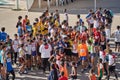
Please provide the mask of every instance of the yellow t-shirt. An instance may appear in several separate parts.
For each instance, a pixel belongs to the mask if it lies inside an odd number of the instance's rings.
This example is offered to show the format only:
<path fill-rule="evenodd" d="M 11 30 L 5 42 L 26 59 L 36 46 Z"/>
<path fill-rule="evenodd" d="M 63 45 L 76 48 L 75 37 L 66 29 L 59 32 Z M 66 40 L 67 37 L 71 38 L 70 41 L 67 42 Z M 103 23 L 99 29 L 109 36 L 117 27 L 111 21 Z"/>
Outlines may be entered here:
<path fill-rule="evenodd" d="M 55 26 L 58 27 L 59 25 L 59 23 L 56 19 L 55 21 Z"/>
<path fill-rule="evenodd" d="M 44 34 L 44 26 L 41 20 L 39 23 L 41 34 Z"/>
<path fill-rule="evenodd" d="M 37 32 L 37 26 L 34 26 L 32 27 L 33 31 L 33 36 L 36 36 Z"/>

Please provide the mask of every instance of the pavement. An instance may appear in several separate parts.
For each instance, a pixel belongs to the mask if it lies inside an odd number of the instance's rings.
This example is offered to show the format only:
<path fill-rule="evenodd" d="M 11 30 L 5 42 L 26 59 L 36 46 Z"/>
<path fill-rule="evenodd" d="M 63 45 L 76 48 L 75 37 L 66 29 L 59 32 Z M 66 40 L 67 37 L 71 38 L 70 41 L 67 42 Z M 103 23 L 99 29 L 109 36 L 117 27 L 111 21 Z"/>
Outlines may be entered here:
<path fill-rule="evenodd" d="M 34 19 L 39 17 L 42 13 L 40 12 L 28 12 L 24 10 L 18 11 L 14 11 L 10 9 L 0 8 L 0 28 L 3 27 L 7 28 L 6 29 L 6 32 L 11 36 L 9 37 L 13 38 L 13 36 L 17 31 L 16 26 L 15 28 L 17 21 L 17 17 L 20 15 L 24 17 L 24 15 L 28 15 L 31 23 L 31 25 L 34 21 Z M 43 75 L 41 70 L 37 70 L 31 71 L 27 74 L 20 75 L 17 73 L 18 69 L 16 66 L 17 65 L 14 65 L 16 72 L 16 79 L 14 80 L 46 80 L 48 75 L 48 74 L 45 75 L 44 73 Z M 120 13 L 118 9 L 120 9 L 120 6 L 117 6 L 120 4 L 119 1 L 120 0 L 110 0 L 110 1 L 114 1 L 114 5 L 113 3 L 112 5 L 113 2 L 109 3 L 113 8 L 110 8 L 114 10 L 112 11 L 115 11 L 112 25 L 112 32 L 114 32 L 116 28 L 117 25 L 120 25 Z M 71 5 L 66 6 L 66 7 L 70 7 L 72 11 L 71 12 L 72 14 L 67 15 L 69 16 L 69 22 L 70 24 L 68 25 L 74 26 L 77 20 L 77 19 L 76 15 L 82 13 L 81 9 L 79 12 L 79 8 L 79 7 L 74 5 L 74 7 L 69 6 Z M 80 68 L 78 68 L 78 80 L 88 80 L 88 73 L 86 72 L 82 74 L 81 72 L 80 74 Z M 116 68 L 119 78 L 119 80 L 120 80 L 120 57 L 118 57 L 117 62 L 117 68 Z M 64 20 L 64 14 L 61 13 L 60 15 L 61 17 L 60 16 L 61 21 Z M 85 18 L 86 14 L 81 14 L 81 18 L 85 21 Z M 76 5 L 80 4 L 78 5 L 82 5 L 84 6 L 83 4 L 79 3 L 75 2 L 76 4 Z M 114 76 L 112 76 L 110 80 L 114 80 Z M 103 4 L 108 4 L 106 3 L 109 0 L 104 0 L 105 1 L 105 3 Z M 75 8 L 78 12 L 76 12 L 72 9 Z M 104 5 L 104 8 L 105 7 L 109 6 L 108 5 Z M 80 0 L 84 2 L 85 1 L 86 1 L 88 0 Z M 105 77 L 103 77 L 103 80 L 105 80 Z M 102 0 L 100 0 L 98 1 L 104 1 Z M 64 7 L 61 8 L 62 11 L 62 8 L 66 8 Z M 120 54 L 120 52 L 118 53 L 116 54 Z M 93 3 L 91 2 L 92 3 L 87 3 L 89 4 Z M 119 2 L 117 3 L 116 1 L 117 1 Z M 88 9 L 90 7 L 86 8 Z M 87 23 L 84 24 L 87 25 Z M 71 4 L 73 4 L 72 2 Z M 115 7 L 116 5 L 116 9 Z M 87 9 L 86 11 L 87 13 Z M 74 13 L 72 13 L 73 11 Z M 88 1 L 89 2 L 90 0 Z M 69 70 L 70 72 L 70 69 Z"/>

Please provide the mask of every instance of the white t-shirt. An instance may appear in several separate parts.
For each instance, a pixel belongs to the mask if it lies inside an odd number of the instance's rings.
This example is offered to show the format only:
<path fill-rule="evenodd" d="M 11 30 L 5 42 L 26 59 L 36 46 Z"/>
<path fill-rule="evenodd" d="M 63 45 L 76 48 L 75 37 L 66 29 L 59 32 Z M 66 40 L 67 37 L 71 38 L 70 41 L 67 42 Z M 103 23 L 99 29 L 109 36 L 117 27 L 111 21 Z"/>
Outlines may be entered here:
<path fill-rule="evenodd" d="M 103 64 L 100 63 L 99 65 L 100 69 L 103 69 Z"/>
<path fill-rule="evenodd" d="M 54 37 L 55 32 L 54 29 L 51 29 L 50 31 L 51 37 Z"/>
<path fill-rule="evenodd" d="M 105 56 L 103 52 L 104 51 L 99 51 L 99 58 L 101 58 L 103 63 L 105 62 Z"/>
<path fill-rule="evenodd" d="M 67 21 L 68 21 L 68 13 L 64 13 L 65 17 L 64 19 Z"/>
<path fill-rule="evenodd" d="M 32 50 L 32 51 L 36 51 L 36 42 L 34 42 L 31 44 Z"/>
<path fill-rule="evenodd" d="M 32 51 L 32 45 L 28 44 L 26 47 L 26 48 L 27 53 L 25 53 L 31 55 Z"/>
<path fill-rule="evenodd" d="M 92 17 L 88 20 L 90 24 L 93 24 L 94 23 L 94 19 Z"/>
<path fill-rule="evenodd" d="M 96 20 L 94 20 L 94 28 L 98 28 L 99 26 L 99 22 Z"/>
<path fill-rule="evenodd" d="M 25 51 L 21 48 L 20 47 L 18 53 L 19 51 L 19 57 L 23 57 L 25 55 Z"/>
<path fill-rule="evenodd" d="M 51 45 L 49 44 L 46 45 L 42 44 L 39 49 L 39 51 L 41 54 L 41 58 L 50 58 L 50 56 L 52 49 Z"/>
<path fill-rule="evenodd" d="M 73 44 L 73 48 L 72 51 L 73 53 L 77 53 L 76 44 Z"/>
<path fill-rule="evenodd" d="M 114 59 L 113 55 L 108 55 L 108 65 L 116 66 L 115 65 L 115 64 L 114 61 L 115 63 L 115 57 Z M 113 64 L 113 63 L 114 63 L 114 64 Z"/>
<path fill-rule="evenodd" d="M 110 37 L 110 29 L 105 29 L 106 37 L 108 40 Z"/>
<path fill-rule="evenodd" d="M 117 30 L 115 33 L 115 42 L 120 42 L 120 30 Z"/>
<path fill-rule="evenodd" d="M 19 40 L 17 39 L 15 40 L 13 40 L 13 45 L 12 46 L 14 50 L 14 52 L 18 52 Z"/>

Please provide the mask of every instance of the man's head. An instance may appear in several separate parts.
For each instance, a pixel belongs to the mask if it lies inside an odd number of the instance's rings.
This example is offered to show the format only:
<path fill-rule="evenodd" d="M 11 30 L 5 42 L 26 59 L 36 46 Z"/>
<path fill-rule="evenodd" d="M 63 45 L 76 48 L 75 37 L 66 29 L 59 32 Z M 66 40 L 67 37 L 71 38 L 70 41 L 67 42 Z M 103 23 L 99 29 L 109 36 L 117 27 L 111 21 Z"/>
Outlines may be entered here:
<path fill-rule="evenodd" d="M 1 30 L 3 32 L 5 32 L 5 27 L 2 27 Z"/>
<path fill-rule="evenodd" d="M 64 72 L 62 70 L 61 75 L 62 76 L 64 76 Z"/>
<path fill-rule="evenodd" d="M 118 30 L 120 30 L 120 26 L 118 24 L 117 29 Z"/>

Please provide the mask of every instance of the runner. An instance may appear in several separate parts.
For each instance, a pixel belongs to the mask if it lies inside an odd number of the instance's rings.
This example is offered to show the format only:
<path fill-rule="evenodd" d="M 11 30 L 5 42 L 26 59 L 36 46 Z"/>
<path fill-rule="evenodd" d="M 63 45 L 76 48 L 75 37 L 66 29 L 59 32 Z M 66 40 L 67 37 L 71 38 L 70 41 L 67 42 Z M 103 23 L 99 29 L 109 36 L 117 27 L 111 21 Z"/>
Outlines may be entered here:
<path fill-rule="evenodd" d="M 79 58 L 82 62 L 82 67 L 81 72 L 85 72 L 84 71 L 86 67 L 86 62 L 88 55 L 88 48 L 84 40 L 83 41 L 82 39 L 81 44 L 78 45 L 78 49 L 77 49 L 79 56 Z"/>

